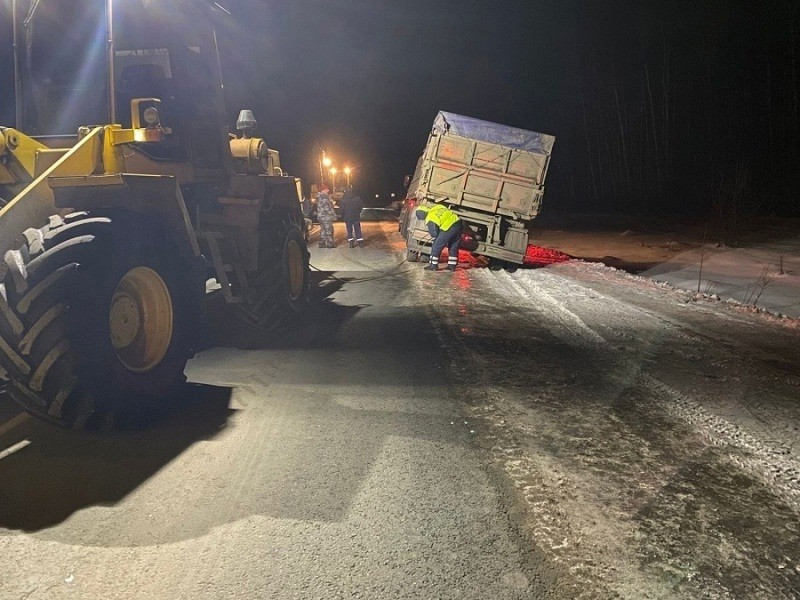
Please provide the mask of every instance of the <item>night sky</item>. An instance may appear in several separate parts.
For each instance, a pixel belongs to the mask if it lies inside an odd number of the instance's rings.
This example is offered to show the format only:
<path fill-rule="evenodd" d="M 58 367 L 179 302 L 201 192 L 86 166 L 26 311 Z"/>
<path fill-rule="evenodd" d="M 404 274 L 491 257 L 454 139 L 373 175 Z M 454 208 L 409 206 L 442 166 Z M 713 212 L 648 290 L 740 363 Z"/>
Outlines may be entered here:
<path fill-rule="evenodd" d="M 564 51 L 571 21 L 566 14 L 540 10 L 538 27 L 520 3 L 421 1 L 402 2 L 337 0 L 325 2 L 302 0 L 291 2 L 241 2 L 230 5 L 235 26 L 225 40 L 245 36 L 251 43 L 225 46 L 230 106 L 252 106 L 263 125 L 264 136 L 282 152 L 288 167 L 314 178 L 318 146 L 327 150 L 334 158 L 349 161 L 356 169 L 356 182 L 365 194 L 402 192 L 402 175 L 412 172 L 437 111 L 446 110 L 547 132 L 555 127 L 553 108 L 558 106 L 569 67 Z"/>
<path fill-rule="evenodd" d="M 771 0 L 760 3 L 716 0 L 565 1 L 335 0 L 223 0 L 232 14 L 220 33 L 231 125 L 240 108 L 251 108 L 269 145 L 280 150 L 285 168 L 309 182 L 318 178 L 318 148 L 325 148 L 341 167 L 346 161 L 355 168 L 355 185 L 365 198 L 402 192 L 402 176 L 412 171 L 438 109 L 557 135 L 545 197 L 545 211 L 705 216 L 726 213 L 800 216 L 796 191 L 800 185 L 797 34 L 800 27 L 800 4 L 793 0 Z M 0 88 L 0 119 L 7 124 L 14 117 L 8 85 Z M 4 83 L 10 61 L 10 44 L 3 43 Z"/>

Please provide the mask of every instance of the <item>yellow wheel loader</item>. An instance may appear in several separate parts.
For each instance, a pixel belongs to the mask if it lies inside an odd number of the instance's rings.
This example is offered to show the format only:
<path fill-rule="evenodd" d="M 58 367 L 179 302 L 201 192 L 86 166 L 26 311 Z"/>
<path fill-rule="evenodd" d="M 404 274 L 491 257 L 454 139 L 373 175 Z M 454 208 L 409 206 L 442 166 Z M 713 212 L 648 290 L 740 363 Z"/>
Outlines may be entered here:
<path fill-rule="evenodd" d="M 222 96 L 223 83 L 214 25 L 220 13 L 217 3 L 189 0 L 13 0 L 16 128 L 0 128 L 0 329 L 0 361 L 8 395 L 30 413 L 66 428 L 106 428 L 171 401 L 183 376 L 204 309 L 207 279 L 216 278 L 225 301 L 244 327 L 267 338 L 302 313 L 309 302 L 309 257 L 300 205 L 300 181 L 281 171 L 278 153 L 253 134 L 257 123 L 248 109 L 240 112 L 237 136 L 229 133 Z"/>

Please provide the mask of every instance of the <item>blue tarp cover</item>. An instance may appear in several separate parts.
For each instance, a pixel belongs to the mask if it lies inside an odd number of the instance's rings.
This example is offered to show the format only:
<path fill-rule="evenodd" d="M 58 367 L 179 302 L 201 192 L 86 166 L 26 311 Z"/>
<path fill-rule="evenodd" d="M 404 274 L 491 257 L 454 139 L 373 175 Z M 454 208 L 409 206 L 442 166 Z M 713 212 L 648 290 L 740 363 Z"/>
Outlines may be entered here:
<path fill-rule="evenodd" d="M 555 138 L 554 136 L 507 126 L 447 112 L 440 111 L 434 122 L 433 131 L 439 133 L 449 133 L 464 137 L 501 145 L 512 148 L 547 155 L 551 154 Z"/>

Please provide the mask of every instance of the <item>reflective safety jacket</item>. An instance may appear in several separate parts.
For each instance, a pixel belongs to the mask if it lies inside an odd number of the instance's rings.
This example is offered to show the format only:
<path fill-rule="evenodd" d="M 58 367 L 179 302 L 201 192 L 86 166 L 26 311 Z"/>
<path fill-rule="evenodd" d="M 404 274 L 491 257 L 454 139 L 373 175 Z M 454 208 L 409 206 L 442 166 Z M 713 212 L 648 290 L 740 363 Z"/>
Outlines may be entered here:
<path fill-rule="evenodd" d="M 420 206 L 418 210 L 426 211 L 425 222 L 429 230 L 434 230 L 430 233 L 435 238 L 439 231 L 448 231 L 460 221 L 458 214 L 449 209 L 443 204 L 434 204 L 433 206 L 425 205 Z"/>

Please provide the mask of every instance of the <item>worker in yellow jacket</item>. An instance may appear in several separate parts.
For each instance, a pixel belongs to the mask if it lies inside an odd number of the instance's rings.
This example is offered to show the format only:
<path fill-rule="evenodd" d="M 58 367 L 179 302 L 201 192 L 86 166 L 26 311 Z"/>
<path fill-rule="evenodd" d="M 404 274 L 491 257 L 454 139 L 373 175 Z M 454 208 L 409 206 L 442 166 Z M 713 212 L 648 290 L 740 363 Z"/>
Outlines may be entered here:
<path fill-rule="evenodd" d="M 417 219 L 424 220 L 430 234 L 433 239 L 429 265 L 424 270 L 437 271 L 441 254 L 444 248 L 448 247 L 448 270 L 455 271 L 458 263 L 458 251 L 460 243 L 463 224 L 457 213 L 449 209 L 443 204 L 423 205 L 419 206 L 416 211 Z"/>

